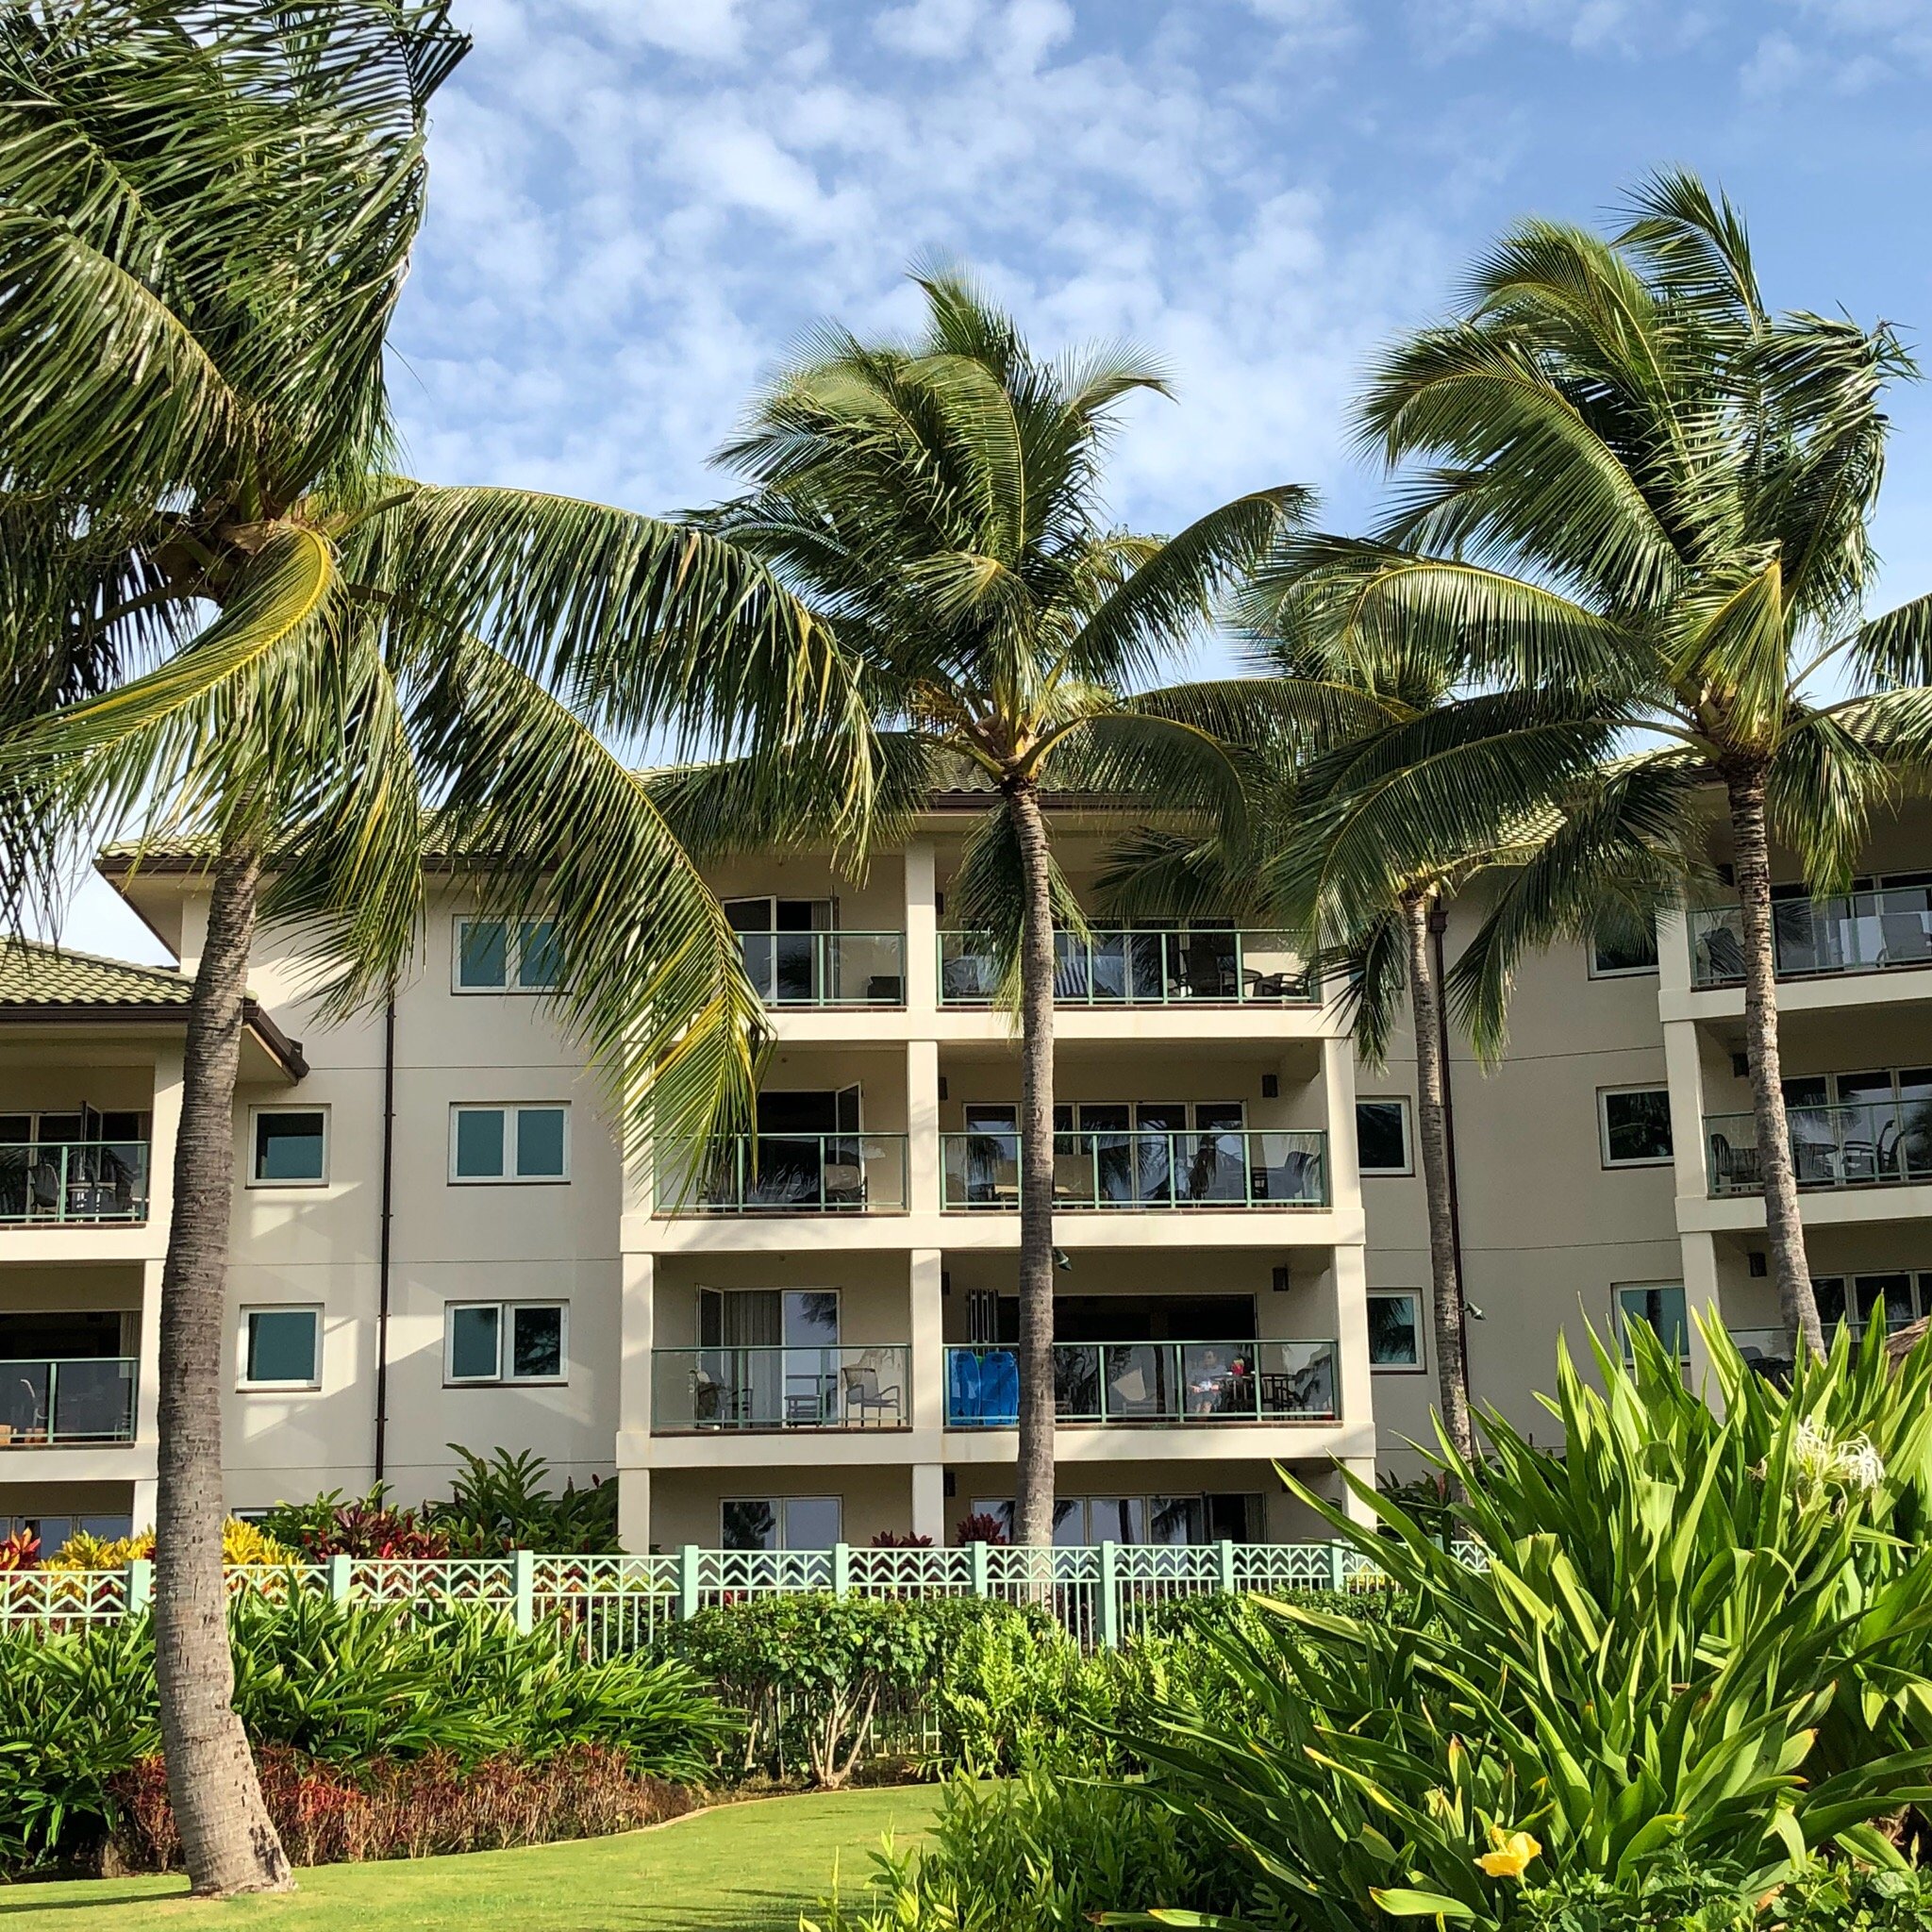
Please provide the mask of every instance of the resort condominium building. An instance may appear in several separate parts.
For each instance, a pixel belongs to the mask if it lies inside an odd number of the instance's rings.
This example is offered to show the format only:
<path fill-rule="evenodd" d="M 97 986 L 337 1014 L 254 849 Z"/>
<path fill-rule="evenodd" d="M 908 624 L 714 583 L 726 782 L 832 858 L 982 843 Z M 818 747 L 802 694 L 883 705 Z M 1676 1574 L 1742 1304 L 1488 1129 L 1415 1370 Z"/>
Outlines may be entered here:
<path fill-rule="evenodd" d="M 237 1510 L 382 1481 L 405 1503 L 447 1491 L 458 1446 L 535 1451 L 560 1478 L 616 1480 L 625 1546 L 820 1547 L 891 1534 L 954 1541 L 966 1519 L 1010 1512 L 1016 1446 L 1017 1054 L 987 959 L 947 919 L 947 892 L 981 794 L 940 795 L 910 840 L 856 878 L 796 852 L 735 861 L 713 875 L 774 1023 L 754 1132 L 730 1144 L 620 1151 L 607 1086 L 556 1025 L 549 927 L 479 916 L 455 874 L 433 874 L 419 968 L 389 1008 L 325 1026 L 310 1003 L 301 934 L 266 932 L 256 945 L 238 1104 L 225 1433 L 228 1499 Z M 1097 924 L 1062 941 L 1058 978 L 1056 1218 L 1058 1477 L 1063 1541 L 1295 1540 L 1315 1527 L 1275 1472 L 1338 1495 L 1337 1470 L 1412 1472 L 1433 1392 L 1425 1216 L 1414 1153 L 1412 1042 L 1369 1070 L 1292 937 L 1215 921 L 1109 928 L 1093 882 L 1123 823 L 1096 804 L 1067 799 L 1052 813 L 1063 866 Z M 1537 1434 L 1558 1340 L 1647 1317 L 1700 1365 L 1687 1308 L 1709 1307 L 1759 1355 L 1777 1352 L 1743 1067 L 1737 916 L 1720 903 L 1623 955 L 1560 947 L 1524 966 L 1505 1063 L 1486 1073 L 1452 1040 L 1457 1209 L 1474 1394 Z M 101 869 L 181 960 L 173 972 L 19 949 L 0 958 L 0 1527 L 122 1529 L 152 1518 L 159 1295 L 188 989 L 205 931 L 206 879 L 188 858 L 107 857 Z M 1778 919 L 1787 1085 L 1814 1272 L 1828 1320 L 1901 1319 L 1932 1304 L 1932 872 L 1912 870 L 1932 827 L 1915 816 L 1880 826 L 1854 891 L 1818 901 L 1786 866 Z M 1442 943 L 1452 959 L 1479 908 L 1455 907 Z"/>

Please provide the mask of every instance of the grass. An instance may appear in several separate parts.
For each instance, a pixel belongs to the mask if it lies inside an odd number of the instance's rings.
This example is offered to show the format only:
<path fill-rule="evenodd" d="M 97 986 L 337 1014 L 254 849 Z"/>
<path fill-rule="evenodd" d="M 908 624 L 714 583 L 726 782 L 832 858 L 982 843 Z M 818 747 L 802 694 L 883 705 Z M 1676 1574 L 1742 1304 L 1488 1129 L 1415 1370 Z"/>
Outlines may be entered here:
<path fill-rule="evenodd" d="M 129 1932 L 153 1926 L 274 1927 L 282 1932 L 795 1932 L 798 1915 L 828 1889 L 835 1863 L 848 1886 L 889 1830 L 903 1843 L 923 1834 L 939 1799 L 935 1787 L 899 1788 L 841 1793 L 821 1793 L 719 1807 L 652 1830 L 528 1849 L 303 1870 L 294 1895 L 218 1902 L 191 1901 L 181 1877 L 40 1883 L 0 1889 L 0 1932 Z"/>

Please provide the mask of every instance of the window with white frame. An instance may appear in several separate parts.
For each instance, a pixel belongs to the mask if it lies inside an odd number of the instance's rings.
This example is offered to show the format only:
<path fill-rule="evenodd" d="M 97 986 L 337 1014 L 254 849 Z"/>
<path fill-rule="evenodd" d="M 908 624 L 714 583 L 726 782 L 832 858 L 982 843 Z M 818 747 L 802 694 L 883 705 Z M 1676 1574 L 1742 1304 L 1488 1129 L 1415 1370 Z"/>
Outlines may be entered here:
<path fill-rule="evenodd" d="M 549 918 L 516 919 L 461 917 L 456 921 L 453 990 L 459 993 L 496 992 L 536 993 L 556 991 L 561 983 L 562 962 L 557 923 Z"/>
<path fill-rule="evenodd" d="M 445 1305 L 445 1381 L 451 1384 L 561 1383 L 567 1379 L 567 1302 L 463 1302 Z"/>
<path fill-rule="evenodd" d="M 1613 1290 L 1616 1323 L 1626 1358 L 1631 1355 L 1630 1332 L 1634 1322 L 1646 1323 L 1665 1347 L 1682 1361 L 1690 1360 L 1689 1327 L 1685 1291 L 1681 1283 L 1618 1284 Z"/>
<path fill-rule="evenodd" d="M 449 1179 L 456 1183 L 519 1182 L 551 1182 L 568 1179 L 568 1106 L 555 1103 L 453 1104 L 451 1110 Z"/>
<path fill-rule="evenodd" d="M 1414 1371 L 1424 1368 L 1423 1343 L 1420 1293 L 1407 1291 L 1370 1291 L 1367 1300 L 1369 1357 L 1372 1370 Z"/>
<path fill-rule="evenodd" d="M 244 1307 L 242 1313 L 241 1385 L 247 1389 L 319 1389 L 321 1309 L 318 1306 L 284 1306 Z"/>
<path fill-rule="evenodd" d="M 1595 935 L 1590 945 L 1590 977 L 1596 978 L 1655 974 L 1658 969 L 1657 940 L 1654 922 L 1646 922 L 1641 925 Z"/>
<path fill-rule="evenodd" d="M 1358 1173 L 1364 1175 L 1406 1175 L 1413 1173 L 1409 1106 L 1407 1098 L 1392 1096 L 1358 1099 L 1356 1106 Z"/>
<path fill-rule="evenodd" d="M 837 1496 L 791 1496 L 756 1498 L 724 1498 L 721 1503 L 721 1547 L 729 1550 L 826 1550 L 842 1540 L 842 1501 Z"/>
<path fill-rule="evenodd" d="M 255 1187 L 326 1185 L 328 1167 L 328 1116 L 325 1108 L 261 1108 L 252 1109 L 248 1185 Z"/>
<path fill-rule="evenodd" d="M 1674 1151 L 1668 1090 L 1660 1087 L 1599 1089 L 1598 1097 L 1601 1153 L 1605 1167 L 1628 1167 L 1670 1164 Z"/>

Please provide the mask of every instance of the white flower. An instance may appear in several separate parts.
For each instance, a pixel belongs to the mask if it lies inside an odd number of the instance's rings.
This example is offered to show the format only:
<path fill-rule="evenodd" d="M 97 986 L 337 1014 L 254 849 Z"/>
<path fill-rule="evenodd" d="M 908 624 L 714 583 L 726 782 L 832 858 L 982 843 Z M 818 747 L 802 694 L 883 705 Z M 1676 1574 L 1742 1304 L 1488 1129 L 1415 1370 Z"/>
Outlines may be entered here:
<path fill-rule="evenodd" d="M 1859 1493 L 1874 1491 L 1884 1479 L 1884 1462 L 1866 1435 L 1839 1440 L 1809 1418 L 1800 1421 L 1793 1439 L 1793 1465 L 1800 1479 L 1810 1488 L 1830 1487 Z"/>

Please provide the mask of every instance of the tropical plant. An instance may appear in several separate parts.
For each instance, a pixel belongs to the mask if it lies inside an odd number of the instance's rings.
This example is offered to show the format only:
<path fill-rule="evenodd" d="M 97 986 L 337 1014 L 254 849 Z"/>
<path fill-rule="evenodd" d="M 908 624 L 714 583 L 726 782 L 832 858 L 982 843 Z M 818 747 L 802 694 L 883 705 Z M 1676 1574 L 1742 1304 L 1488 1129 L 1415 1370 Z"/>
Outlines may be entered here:
<path fill-rule="evenodd" d="M 524 1548 L 557 1553 L 594 1553 L 616 1551 L 616 1486 L 593 1475 L 588 1488 L 579 1491 L 572 1479 L 553 1495 L 549 1463 L 532 1452 L 498 1449 L 487 1457 L 453 1442 L 449 1446 L 461 1464 L 448 1501 L 434 1501 L 425 1506 L 425 1523 L 448 1538 L 453 1548 L 475 1551 Z"/>
<path fill-rule="evenodd" d="M 393 474 L 384 340 L 424 206 L 427 105 L 466 48 L 441 1 L 342 0 L 322 8 L 266 0 L 57 0 L 0 11 L 0 512 L 8 566 L 0 610 L 0 677 L 15 729 L 0 747 L 0 891 L 58 900 L 58 858 L 75 834 L 134 818 L 139 854 L 183 842 L 209 892 L 190 1008 L 161 1312 L 156 1623 L 174 1808 L 197 1892 L 278 1888 L 288 1879 L 229 1703 L 221 1611 L 219 1414 L 236 1075 L 248 958 L 258 920 L 289 920 L 312 935 L 321 1012 L 339 1016 L 391 990 L 418 944 L 425 852 L 460 855 L 480 902 L 554 919 L 563 1017 L 623 1092 L 627 1124 L 702 1134 L 746 1108 L 761 1017 L 729 927 L 642 785 L 595 735 L 671 723 L 732 746 L 741 728 L 777 747 L 843 687 L 815 628 L 759 569 L 713 537 L 608 508 L 508 489 L 438 488 Z"/>
<path fill-rule="evenodd" d="M 153 1559 L 157 1550 L 157 1533 L 151 1530 L 118 1539 L 105 1539 L 78 1530 L 42 1567 L 58 1571 L 91 1571 L 118 1569 L 136 1559 Z M 276 1540 L 264 1526 L 228 1516 L 223 1521 L 221 1538 L 222 1560 L 225 1566 L 286 1566 L 302 1562 L 305 1552 Z"/>
<path fill-rule="evenodd" d="M 1214 601 L 1300 513 L 1304 491 L 1264 489 L 1221 507 L 1168 540 L 1122 532 L 1100 498 L 1101 462 L 1124 398 L 1168 385 L 1145 358 L 1113 349 L 1045 360 L 958 275 L 919 274 L 927 318 L 913 341 L 872 343 L 827 326 L 810 358 L 780 375 L 720 459 L 753 488 L 710 514 L 709 526 L 762 558 L 835 632 L 881 733 L 862 776 L 883 805 L 910 809 L 938 784 L 984 786 L 988 797 L 949 892 L 949 915 L 980 931 L 998 966 L 1003 998 L 1017 1012 L 1021 1060 L 1017 1542 L 1048 1544 L 1053 1518 L 1053 998 L 1056 923 L 1084 931 L 1083 916 L 1056 864 L 1046 800 L 1057 791 L 1094 789 L 1154 808 L 1221 810 L 1240 796 L 1219 747 L 1189 716 L 1186 699 L 1126 696 L 1128 686 L 1160 669 L 1203 626 Z M 768 841 L 769 823 L 743 811 L 724 773 L 686 778 L 683 824 Z M 831 757 L 794 762 L 793 793 L 834 777 L 834 808 L 855 783 Z"/>
<path fill-rule="evenodd" d="M 1927 1796 L 1932 1753 L 1919 1717 L 1932 1688 L 1923 1664 L 1932 1620 L 1932 1556 L 1920 1534 L 1894 1540 L 1923 1503 L 1932 1427 L 1883 1389 L 1882 1348 L 1801 1371 L 1789 1399 L 1755 1378 L 1720 1332 L 1709 1337 L 1718 1374 L 1740 1407 L 1719 1418 L 1684 1386 L 1675 1357 L 1638 1324 L 1630 1366 L 1593 1342 L 1599 1391 L 1562 1355 L 1554 1407 L 1566 1430 L 1560 1457 L 1486 1417 L 1497 1454 L 1481 1476 L 1445 1443 L 1441 1458 L 1465 1493 L 1457 1511 L 1487 1546 L 1487 1569 L 1458 1562 L 1391 1501 L 1353 1485 L 1386 1535 L 1301 1491 L 1301 1496 L 1391 1574 L 1402 1611 L 1383 1623 L 1275 1606 L 1269 1629 L 1208 1635 L 1246 1686 L 1256 1722 L 1236 1731 L 1178 1710 L 1138 1741 L 1175 1802 L 1248 1861 L 1245 1916 L 1260 1924 L 1352 1932 L 1375 1911 L 1497 1925 L 1519 1921 L 1530 1884 L 1601 1881 L 1632 1893 L 1687 1862 L 1729 1876 L 1738 1896 L 1756 1899 L 1829 1851 L 1894 1869 L 1903 1863 L 1882 1822 Z M 1932 1361 L 1912 1370 L 1921 1398 Z"/>
<path fill-rule="evenodd" d="M 1724 822 L 1740 912 L 1746 1043 L 1774 1280 L 1795 1343 L 1817 1353 L 1823 1335 L 1809 1283 L 1780 1074 L 1770 872 L 1772 841 L 1792 852 L 1818 891 L 1847 881 L 1873 817 L 1932 754 L 1932 598 L 1866 617 L 1875 565 L 1870 536 L 1888 430 L 1884 389 L 1914 370 L 1890 326 L 1766 308 L 1740 211 L 1690 175 L 1663 174 L 1638 190 L 1629 224 L 1609 239 L 1563 224 L 1521 222 L 1477 263 L 1466 310 L 1381 357 L 1359 411 L 1362 436 L 1404 475 L 1393 511 L 1370 538 L 1310 537 L 1291 548 L 1302 625 L 1432 643 L 1467 665 L 1476 690 L 1335 815 L 1310 890 L 1341 918 L 1385 902 L 1493 813 L 1509 773 L 1539 766 L 1552 785 L 1589 771 L 1574 830 L 1503 885 L 1451 976 L 1450 995 L 1488 1050 L 1500 1039 L 1507 983 L 1524 950 L 1590 925 L 1599 881 L 1592 831 L 1607 820 L 1641 832 L 1664 859 L 1707 849 L 1714 810 Z M 1525 708 L 1499 752 L 1489 684 Z"/>
<path fill-rule="evenodd" d="M 262 1527 L 270 1535 L 312 1560 L 338 1556 L 421 1560 L 430 1560 L 449 1556 L 452 1543 L 448 1532 L 424 1523 L 416 1511 L 388 1505 L 385 1487 L 378 1484 L 363 1496 L 344 1500 L 341 1491 L 330 1491 L 304 1503 L 279 1503 L 264 1516 Z"/>
<path fill-rule="evenodd" d="M 0 1539 L 0 1572 L 32 1569 L 38 1566 L 40 1555 L 40 1539 L 32 1531 L 21 1530 Z"/>

